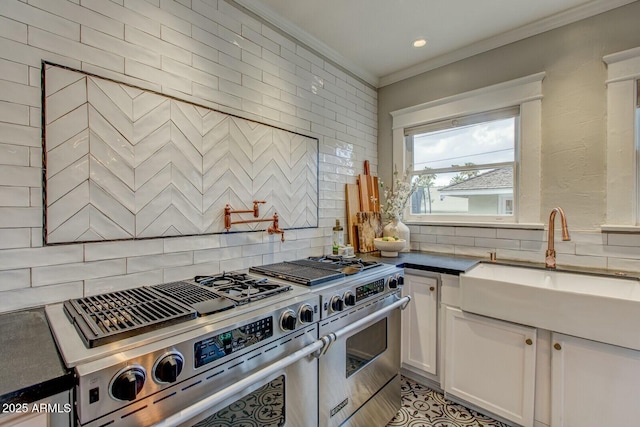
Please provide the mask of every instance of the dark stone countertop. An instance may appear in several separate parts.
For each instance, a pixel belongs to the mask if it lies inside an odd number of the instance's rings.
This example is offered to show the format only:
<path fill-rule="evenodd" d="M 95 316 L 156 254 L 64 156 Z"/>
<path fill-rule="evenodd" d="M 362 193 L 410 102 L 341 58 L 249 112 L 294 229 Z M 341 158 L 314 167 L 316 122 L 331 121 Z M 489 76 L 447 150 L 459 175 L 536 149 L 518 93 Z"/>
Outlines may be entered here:
<path fill-rule="evenodd" d="M 357 255 L 363 259 L 376 261 L 395 265 L 399 267 L 409 268 L 453 275 L 458 275 L 466 271 L 482 260 L 477 258 L 451 255 L 437 254 L 413 251 L 411 252 L 400 252 L 397 257 L 384 257 L 380 256 L 380 251 Z"/>
<path fill-rule="evenodd" d="M 0 357 L 3 362 L 0 371 L 0 404 L 9 403 L 32 403 L 63 391 L 71 389 L 73 385 L 73 375 L 65 367 L 60 357 L 43 308 L 34 308 L 0 315 Z"/>

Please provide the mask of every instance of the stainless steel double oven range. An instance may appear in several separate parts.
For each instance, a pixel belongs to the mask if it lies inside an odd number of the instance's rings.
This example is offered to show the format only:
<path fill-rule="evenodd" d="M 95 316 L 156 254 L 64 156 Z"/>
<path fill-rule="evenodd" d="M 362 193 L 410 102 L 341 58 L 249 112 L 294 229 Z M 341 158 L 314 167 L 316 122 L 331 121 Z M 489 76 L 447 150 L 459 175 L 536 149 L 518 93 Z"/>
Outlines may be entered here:
<path fill-rule="evenodd" d="M 385 264 L 322 258 L 301 260 L 258 267 L 245 271 L 198 277 L 188 280 L 119 291 L 67 301 L 46 307 L 51 327 L 66 365 L 76 371 L 75 420 L 78 426 L 230 426 L 235 425 L 305 427 L 384 425 L 400 408 L 399 365 L 399 308 L 404 307 L 409 299 L 399 297 L 402 270 Z"/>

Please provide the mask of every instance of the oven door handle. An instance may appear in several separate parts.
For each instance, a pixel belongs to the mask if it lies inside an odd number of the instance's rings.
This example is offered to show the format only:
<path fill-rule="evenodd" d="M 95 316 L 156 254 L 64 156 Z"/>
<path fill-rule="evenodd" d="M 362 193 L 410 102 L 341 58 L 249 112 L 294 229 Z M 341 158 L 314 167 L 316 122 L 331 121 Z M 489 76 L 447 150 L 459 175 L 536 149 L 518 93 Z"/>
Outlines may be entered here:
<path fill-rule="evenodd" d="M 357 321 L 334 332 L 332 332 L 322 337 L 322 339 L 328 338 L 328 344 L 322 347 L 321 351 L 315 356 L 318 358 L 322 357 L 336 340 L 357 330 L 364 329 L 375 322 L 387 316 L 392 311 L 398 308 L 404 310 L 411 300 L 411 296 L 408 295 L 399 299 L 393 303 Z"/>
<path fill-rule="evenodd" d="M 178 412 L 151 426 L 152 427 L 175 427 L 197 416 L 203 412 L 217 405 L 224 400 L 235 394 L 281 370 L 328 345 L 328 339 L 324 337 L 316 341 L 280 360 L 271 364 L 266 367 L 219 391 Z"/>

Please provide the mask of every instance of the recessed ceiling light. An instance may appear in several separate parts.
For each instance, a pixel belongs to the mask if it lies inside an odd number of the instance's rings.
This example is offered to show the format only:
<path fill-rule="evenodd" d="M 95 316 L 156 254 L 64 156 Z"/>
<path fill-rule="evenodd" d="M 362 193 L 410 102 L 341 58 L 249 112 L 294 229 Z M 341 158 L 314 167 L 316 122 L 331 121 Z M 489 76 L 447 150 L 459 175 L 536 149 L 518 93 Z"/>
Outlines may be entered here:
<path fill-rule="evenodd" d="M 427 42 L 425 39 L 421 38 L 414 41 L 413 42 L 413 47 L 419 48 L 424 46 L 428 43 Z"/>

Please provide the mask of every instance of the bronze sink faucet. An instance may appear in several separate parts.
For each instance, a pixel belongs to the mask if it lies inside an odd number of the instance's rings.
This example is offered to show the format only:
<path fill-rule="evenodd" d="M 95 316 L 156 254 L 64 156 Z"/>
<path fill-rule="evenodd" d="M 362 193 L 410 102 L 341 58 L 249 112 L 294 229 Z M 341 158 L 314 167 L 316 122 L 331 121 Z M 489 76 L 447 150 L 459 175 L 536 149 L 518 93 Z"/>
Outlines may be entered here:
<path fill-rule="evenodd" d="M 569 241 L 570 238 L 568 230 L 567 223 L 564 211 L 559 207 L 555 207 L 551 212 L 549 217 L 548 234 L 548 247 L 545 254 L 545 267 L 556 269 L 556 252 L 554 248 L 554 222 L 556 213 L 560 213 L 561 218 L 562 234 L 562 241 Z"/>

